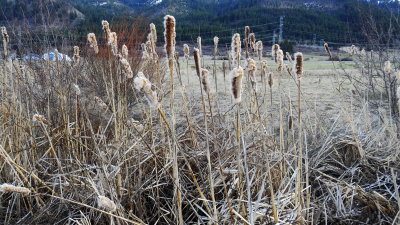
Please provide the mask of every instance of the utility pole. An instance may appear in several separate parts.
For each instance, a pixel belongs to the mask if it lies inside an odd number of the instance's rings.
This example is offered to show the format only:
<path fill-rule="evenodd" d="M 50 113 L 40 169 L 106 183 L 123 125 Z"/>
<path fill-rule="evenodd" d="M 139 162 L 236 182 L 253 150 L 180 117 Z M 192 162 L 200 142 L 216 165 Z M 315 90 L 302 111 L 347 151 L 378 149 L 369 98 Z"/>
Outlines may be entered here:
<path fill-rule="evenodd" d="M 273 30 L 273 34 L 272 45 L 275 45 L 276 43 L 276 30 Z"/>
<path fill-rule="evenodd" d="M 279 44 L 282 43 L 283 39 L 283 29 L 284 23 L 283 21 L 284 17 L 282 16 L 280 16 L 280 20 L 279 31 L 279 37 L 278 42 Z"/>

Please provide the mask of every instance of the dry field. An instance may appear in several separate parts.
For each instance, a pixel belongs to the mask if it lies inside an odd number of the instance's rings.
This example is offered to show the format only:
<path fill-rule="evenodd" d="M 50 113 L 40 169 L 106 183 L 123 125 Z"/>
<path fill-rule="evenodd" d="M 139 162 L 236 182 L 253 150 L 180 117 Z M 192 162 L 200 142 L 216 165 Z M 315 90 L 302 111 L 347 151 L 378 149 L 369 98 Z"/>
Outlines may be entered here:
<path fill-rule="evenodd" d="M 122 47 L 122 43 L 98 44 L 103 57 L 97 56 L 93 43 L 90 39 L 91 47 L 82 44 L 82 57 L 75 49 L 74 62 L 56 61 L 38 61 L 24 62 L 16 60 L 0 60 L 0 224 L 263 224 L 399 224 L 400 149 L 396 124 L 382 98 L 380 108 L 373 108 L 367 98 L 369 92 L 355 92 L 355 83 L 348 77 L 364 79 L 356 55 L 351 62 L 328 61 L 327 53 L 306 53 L 302 56 L 305 63 L 283 61 L 283 71 L 278 72 L 278 65 L 268 55 L 266 72 L 262 74 L 262 62 L 254 57 L 256 89 L 252 83 L 251 72 L 254 68 L 248 67 L 243 48 L 240 65 L 244 67 L 241 102 L 232 97 L 232 73 L 228 61 L 204 55 L 199 64 L 209 72 L 207 83 L 202 69 L 198 75 L 191 45 L 188 64 L 181 51 L 179 61 L 170 55 L 171 48 L 166 50 L 168 56 L 156 55 L 150 42 L 149 57 L 136 56 L 135 49 Z M 167 46 L 174 48 L 175 41 L 166 36 Z M 300 66 L 303 72 L 300 84 L 296 77 Z M 264 53 L 270 52 L 270 46 L 264 46 Z M 164 46 L 164 40 L 158 40 L 157 45 Z M 106 34 L 111 32 L 102 23 Z M 295 69 L 288 73 L 285 66 Z"/>

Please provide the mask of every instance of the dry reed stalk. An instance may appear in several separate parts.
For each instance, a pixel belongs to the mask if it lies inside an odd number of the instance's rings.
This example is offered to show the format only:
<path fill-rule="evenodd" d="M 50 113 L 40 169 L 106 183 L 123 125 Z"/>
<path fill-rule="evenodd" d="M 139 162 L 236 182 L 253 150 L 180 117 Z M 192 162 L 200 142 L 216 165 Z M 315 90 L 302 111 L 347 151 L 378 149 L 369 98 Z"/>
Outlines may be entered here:
<path fill-rule="evenodd" d="M 271 54 L 275 63 L 278 63 L 278 51 L 280 50 L 280 46 L 278 44 L 274 44 L 272 47 L 272 51 Z"/>
<path fill-rule="evenodd" d="M 332 60 L 332 53 L 329 47 L 328 43 L 324 43 L 324 48 L 327 53 L 328 53 L 330 60 Z"/>
<path fill-rule="evenodd" d="M 99 53 L 99 49 L 96 37 L 94 33 L 89 33 L 87 38 L 91 48 L 94 50 L 95 54 L 98 54 Z"/>
<path fill-rule="evenodd" d="M 286 52 L 286 57 L 290 64 L 293 64 L 293 60 L 290 53 L 288 52 Z"/>
<path fill-rule="evenodd" d="M 109 43 L 111 38 L 111 32 L 110 27 L 108 21 L 104 20 L 103 19 L 102 24 L 103 30 L 105 34 L 106 39 L 106 43 Z"/>
<path fill-rule="evenodd" d="M 263 42 L 260 40 L 256 42 L 257 55 L 260 62 L 262 60 L 263 56 Z"/>
<path fill-rule="evenodd" d="M 232 63 L 235 68 L 238 68 L 240 65 L 241 50 L 241 46 L 240 35 L 237 33 L 235 33 L 232 38 L 231 49 Z"/>
<path fill-rule="evenodd" d="M 121 50 L 121 54 L 124 59 L 128 60 L 129 56 L 129 52 L 128 48 L 124 43 Z"/>
<path fill-rule="evenodd" d="M 24 187 L 20 187 L 5 183 L 0 185 L 0 192 L 7 193 L 18 193 L 22 194 L 27 195 L 31 193 L 31 190 L 29 189 Z"/>
<path fill-rule="evenodd" d="M 8 35 L 6 27 L 5 28 L 4 26 L 0 28 L 2 34 L 3 40 L 4 57 L 4 59 L 7 58 L 8 54 L 8 45 L 10 41 L 9 35 Z"/>
<path fill-rule="evenodd" d="M 75 63 L 79 63 L 80 59 L 80 48 L 78 46 L 74 46 L 74 52 L 73 59 Z M 58 53 L 56 54 L 58 55 Z M 56 57 L 58 58 L 58 56 Z"/>
<path fill-rule="evenodd" d="M 299 126 L 298 135 L 298 154 L 297 163 L 298 169 L 297 167 L 296 182 L 296 190 L 295 194 L 296 198 L 297 218 L 298 222 L 301 222 L 305 219 L 302 215 L 302 206 L 303 198 L 302 191 L 303 187 L 302 182 L 302 175 L 303 171 L 302 167 L 303 167 L 302 163 L 303 159 L 302 146 L 302 134 L 301 111 L 301 80 L 303 73 L 303 54 L 298 52 L 294 55 L 295 61 L 295 72 L 297 76 L 298 86 L 298 128 Z"/>
<path fill-rule="evenodd" d="M 249 50 L 248 52 L 249 48 L 248 50 L 249 46 L 249 42 L 250 28 L 249 26 L 245 26 L 245 37 L 244 41 L 245 49 L 245 54 L 246 60 L 249 56 Z"/>

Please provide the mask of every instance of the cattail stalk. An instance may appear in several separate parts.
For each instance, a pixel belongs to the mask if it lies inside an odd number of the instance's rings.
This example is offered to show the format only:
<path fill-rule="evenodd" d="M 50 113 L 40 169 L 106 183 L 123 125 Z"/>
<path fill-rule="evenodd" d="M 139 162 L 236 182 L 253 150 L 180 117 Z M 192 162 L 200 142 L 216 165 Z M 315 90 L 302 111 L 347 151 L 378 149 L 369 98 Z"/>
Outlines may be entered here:
<path fill-rule="evenodd" d="M 290 53 L 288 52 L 286 52 L 286 57 L 290 64 L 293 64 L 293 60 Z"/>
<path fill-rule="evenodd" d="M 218 45 L 219 39 L 216 35 L 213 39 L 214 43 L 214 59 L 213 70 L 213 74 L 215 85 L 216 93 L 218 90 L 218 83 L 216 73 L 217 73 L 216 70 L 216 60 L 218 49 Z"/>
<path fill-rule="evenodd" d="M 91 48 L 94 50 L 95 54 L 98 54 L 99 53 L 99 49 L 96 37 L 94 33 L 89 33 L 87 38 Z"/>
<path fill-rule="evenodd" d="M 1 27 L 0 29 L 2 34 L 3 40 L 4 57 L 4 59 L 7 58 L 8 54 L 8 45 L 10 41 L 9 35 L 8 35 L 6 27 Z"/>

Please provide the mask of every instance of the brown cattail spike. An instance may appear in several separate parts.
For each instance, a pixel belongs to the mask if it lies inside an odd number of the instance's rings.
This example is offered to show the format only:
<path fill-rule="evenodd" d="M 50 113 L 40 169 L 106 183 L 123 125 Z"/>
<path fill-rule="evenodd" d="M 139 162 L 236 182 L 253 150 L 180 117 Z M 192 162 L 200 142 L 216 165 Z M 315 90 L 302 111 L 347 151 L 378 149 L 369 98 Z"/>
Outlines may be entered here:
<path fill-rule="evenodd" d="M 240 65 L 241 50 L 241 46 L 240 35 L 237 33 L 235 33 L 232 38 L 231 48 L 232 62 L 235 67 L 239 67 Z"/>
<path fill-rule="evenodd" d="M 236 104 L 241 102 L 242 86 L 242 81 L 244 73 L 243 68 L 239 66 L 238 67 L 233 69 L 230 74 L 232 80 L 231 81 L 231 89 L 233 98 Z"/>
<path fill-rule="evenodd" d="M 3 39 L 3 43 L 4 57 L 5 59 L 8 55 L 8 45 L 10 41 L 9 35 L 8 35 L 6 27 L 2 27 L 0 28 L 2 35 Z"/>
<path fill-rule="evenodd" d="M 214 44 L 214 55 L 217 55 L 218 49 L 219 38 L 216 36 L 213 38 Z"/>
<path fill-rule="evenodd" d="M 325 51 L 328 53 L 330 59 L 332 59 L 332 54 L 328 44 L 329 43 L 325 43 L 324 46 Z"/>
<path fill-rule="evenodd" d="M 300 81 L 302 77 L 303 73 L 303 54 L 299 52 L 294 55 L 295 61 L 295 70 L 297 77 L 298 80 Z"/>
<path fill-rule="evenodd" d="M 257 90 L 256 84 L 256 79 L 255 75 L 257 68 L 255 61 L 252 59 L 248 59 L 247 66 L 248 71 L 249 75 L 250 81 L 254 90 Z"/>
<path fill-rule="evenodd" d="M 278 64 L 278 59 L 277 54 L 278 56 L 278 51 L 280 50 L 280 46 L 278 44 L 274 44 L 272 47 L 272 52 L 271 54 L 276 64 L 277 62 Z"/>
<path fill-rule="evenodd" d="M 194 49 L 193 54 L 195 63 L 196 71 L 196 72 L 199 78 L 201 75 L 201 69 L 200 54 L 199 49 L 195 48 Z"/>
<path fill-rule="evenodd" d="M 188 60 L 190 56 L 190 49 L 188 45 L 186 44 L 183 45 L 184 57 Z"/>
<path fill-rule="evenodd" d="M 262 61 L 263 55 L 263 43 L 260 39 L 258 42 L 257 40 L 256 47 L 257 51 L 257 55 L 260 61 L 261 59 Z"/>
<path fill-rule="evenodd" d="M 249 36 L 249 42 L 252 52 L 255 53 L 256 49 L 256 40 L 255 35 L 254 33 L 250 33 Z"/>
<path fill-rule="evenodd" d="M 0 192 L 7 193 L 19 193 L 24 194 L 26 195 L 31 193 L 31 192 L 28 188 L 15 186 L 10 184 L 5 183 L 0 185 Z"/>
<path fill-rule="evenodd" d="M 102 22 L 103 30 L 105 34 L 107 44 L 108 43 L 109 43 L 111 36 L 110 38 L 111 32 L 108 21 L 104 20 Z"/>
<path fill-rule="evenodd" d="M 273 75 L 274 74 L 270 73 L 268 75 L 268 84 L 271 89 L 273 85 Z"/>
<path fill-rule="evenodd" d="M 168 15 L 164 17 L 164 25 L 165 31 L 164 35 L 165 41 L 165 49 L 167 54 L 167 58 L 171 60 L 173 60 L 175 56 L 175 46 L 176 44 L 175 39 L 176 35 L 175 30 L 176 22 L 174 17 L 169 15 Z"/>
<path fill-rule="evenodd" d="M 75 63 L 79 63 L 80 59 L 80 48 L 78 46 L 74 46 L 74 52 L 73 59 Z"/>
<path fill-rule="evenodd" d="M 201 82 L 203 86 L 203 90 L 207 93 L 209 93 L 210 90 L 209 85 L 209 78 L 208 80 L 209 71 L 206 69 L 202 69 L 201 72 Z"/>
<path fill-rule="evenodd" d="M 87 38 L 91 48 L 93 48 L 93 49 L 96 55 L 97 53 L 98 55 L 99 49 L 96 37 L 94 33 L 89 33 Z"/>

